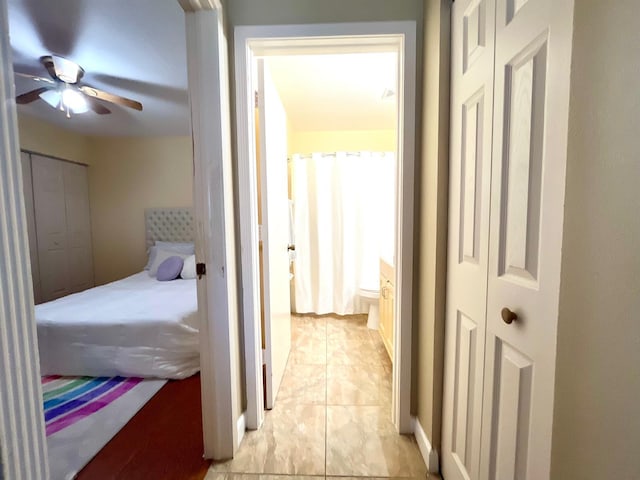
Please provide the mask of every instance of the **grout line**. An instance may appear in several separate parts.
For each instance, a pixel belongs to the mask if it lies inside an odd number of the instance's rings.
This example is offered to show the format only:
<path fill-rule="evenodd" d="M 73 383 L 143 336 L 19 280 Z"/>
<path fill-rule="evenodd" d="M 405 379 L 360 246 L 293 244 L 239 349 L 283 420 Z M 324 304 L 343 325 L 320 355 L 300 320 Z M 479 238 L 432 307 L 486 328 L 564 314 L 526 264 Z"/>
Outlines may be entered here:
<path fill-rule="evenodd" d="M 324 473 L 326 478 L 327 472 L 327 467 L 328 445 L 328 359 L 328 325 L 326 319 L 324 323 L 325 345 L 325 456 L 325 464 Z"/>

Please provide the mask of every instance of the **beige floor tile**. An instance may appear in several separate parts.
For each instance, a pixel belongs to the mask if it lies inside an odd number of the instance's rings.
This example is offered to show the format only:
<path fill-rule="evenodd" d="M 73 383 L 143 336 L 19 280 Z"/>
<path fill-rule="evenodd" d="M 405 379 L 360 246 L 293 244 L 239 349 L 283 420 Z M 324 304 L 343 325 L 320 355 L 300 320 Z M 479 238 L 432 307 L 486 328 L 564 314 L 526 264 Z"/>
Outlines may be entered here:
<path fill-rule="evenodd" d="M 246 433 L 238 451 L 232 460 L 212 465 L 211 470 L 215 472 L 315 475 L 325 475 L 325 407 L 310 405 L 277 405 L 274 409 L 266 413 L 264 424 L 260 430 Z"/>
<path fill-rule="evenodd" d="M 365 321 L 345 319 L 335 320 L 327 319 L 327 337 L 330 342 L 333 340 L 356 339 L 363 341 L 365 340 L 370 341 L 369 336 L 369 330 L 366 325 L 366 319 Z"/>
<path fill-rule="evenodd" d="M 323 480 L 325 476 L 315 476 L 293 475 L 280 475 L 258 474 L 250 474 L 217 472 L 213 470 L 209 470 L 204 480 L 290 480 L 295 479 L 318 480 Z"/>
<path fill-rule="evenodd" d="M 379 476 L 384 477 L 425 477 L 426 469 L 415 440 L 412 436 L 403 436 L 396 433 L 387 408 L 371 406 L 327 406 L 327 475 Z"/>
<path fill-rule="evenodd" d="M 391 406 L 391 371 L 380 365 L 340 365 L 328 364 L 327 369 L 327 405 L 358 405 Z"/>
<path fill-rule="evenodd" d="M 322 318 L 296 317 L 292 317 L 292 342 L 296 343 L 298 341 L 308 338 L 326 339 L 326 328 L 327 324 L 326 319 Z"/>
<path fill-rule="evenodd" d="M 325 365 L 327 362 L 327 348 L 326 339 L 314 337 L 305 337 L 293 343 L 289 358 L 289 363 L 312 365 Z"/>
<path fill-rule="evenodd" d="M 297 364 L 293 362 L 289 362 L 279 389 L 276 402 L 301 405 L 314 404 L 324 405 L 326 402 L 326 365 L 313 365 Z"/>
<path fill-rule="evenodd" d="M 431 474 L 427 472 L 425 477 L 424 475 L 420 475 L 416 477 L 386 477 L 354 476 L 335 476 L 327 475 L 325 478 L 328 480 L 393 480 L 407 480 L 411 479 L 416 480 L 443 480 L 440 476 L 436 474 Z"/>
<path fill-rule="evenodd" d="M 327 343 L 327 363 L 337 365 L 376 365 L 381 363 L 380 355 L 376 350 L 367 335 L 367 338 L 343 338 L 339 340 L 335 339 L 329 339 Z"/>

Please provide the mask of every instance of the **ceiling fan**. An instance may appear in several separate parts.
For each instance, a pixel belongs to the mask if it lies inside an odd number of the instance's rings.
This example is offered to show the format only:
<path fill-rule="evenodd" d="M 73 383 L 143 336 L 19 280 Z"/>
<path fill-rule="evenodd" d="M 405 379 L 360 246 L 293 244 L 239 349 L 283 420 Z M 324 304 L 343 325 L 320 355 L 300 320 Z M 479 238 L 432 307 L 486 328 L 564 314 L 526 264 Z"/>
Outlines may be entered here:
<path fill-rule="evenodd" d="M 89 109 L 100 115 L 112 113 L 99 100 L 124 106 L 140 111 L 144 110 L 141 103 L 130 99 L 96 89 L 79 83 L 85 73 L 84 69 L 74 62 L 62 57 L 54 55 L 40 57 L 41 62 L 47 70 L 52 79 L 16 72 L 16 75 L 46 84 L 47 85 L 27 92 L 16 97 L 16 103 L 21 104 L 28 104 L 40 98 L 53 107 L 66 113 L 68 119 L 72 114 L 86 113 Z"/>

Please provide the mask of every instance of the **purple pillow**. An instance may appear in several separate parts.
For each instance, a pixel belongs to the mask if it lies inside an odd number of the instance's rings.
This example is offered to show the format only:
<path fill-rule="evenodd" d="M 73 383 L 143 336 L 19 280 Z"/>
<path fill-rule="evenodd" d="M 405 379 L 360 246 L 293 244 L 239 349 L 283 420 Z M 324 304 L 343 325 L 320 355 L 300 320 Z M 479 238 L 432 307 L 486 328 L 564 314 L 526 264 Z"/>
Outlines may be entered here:
<path fill-rule="evenodd" d="M 162 281 L 168 281 L 173 280 L 179 277 L 182 269 L 184 261 L 181 257 L 177 256 L 171 256 L 165 260 L 158 266 L 157 275 L 157 280 Z"/>

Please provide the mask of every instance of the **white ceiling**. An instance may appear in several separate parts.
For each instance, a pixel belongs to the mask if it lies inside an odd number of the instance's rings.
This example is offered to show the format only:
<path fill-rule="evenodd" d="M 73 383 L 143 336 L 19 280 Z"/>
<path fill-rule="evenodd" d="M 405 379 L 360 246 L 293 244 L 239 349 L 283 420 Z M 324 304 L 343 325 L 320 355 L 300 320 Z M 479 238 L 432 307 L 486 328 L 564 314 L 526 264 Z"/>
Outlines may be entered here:
<path fill-rule="evenodd" d="M 185 135 L 189 133 L 189 121 L 184 14 L 176 0 L 9 0 L 9 18 L 15 70 L 50 78 L 39 61 L 39 57 L 53 53 L 66 57 L 81 65 L 86 71 L 82 82 L 99 89 L 138 100 L 145 106 L 142 112 L 111 104 L 104 104 L 112 111 L 111 115 L 100 116 L 90 111 L 70 119 L 41 100 L 18 106 L 19 112 L 36 117 L 59 126 L 85 134 L 102 135 Z M 42 85 L 37 82 L 17 77 L 16 91 L 19 95 Z"/>
<path fill-rule="evenodd" d="M 373 130 L 394 129 L 396 125 L 396 114 L 397 94 L 384 100 L 382 96 L 385 88 L 397 92 L 397 53 L 361 53 L 356 54 L 283 56 L 268 57 L 267 61 L 273 81 L 279 93 L 293 130 L 301 131 L 330 130 Z"/>
<path fill-rule="evenodd" d="M 145 106 L 142 112 L 111 104 L 105 104 L 113 114 L 100 116 L 90 111 L 70 119 L 41 100 L 18 106 L 20 112 L 83 134 L 115 136 L 140 135 L 185 135 L 189 133 L 189 122 L 184 15 L 176 0 L 8 0 L 11 41 L 16 71 L 49 77 L 39 60 L 42 55 L 57 54 L 73 60 L 85 69 L 84 83 L 102 90 L 138 100 Z M 384 101 L 380 99 L 385 88 L 396 90 L 396 56 L 392 53 L 376 54 L 354 54 L 269 57 L 272 76 L 281 96 L 293 128 L 297 130 L 387 129 L 395 127 L 396 96 Z M 16 77 L 16 91 L 18 95 L 42 86 L 38 82 Z"/>

